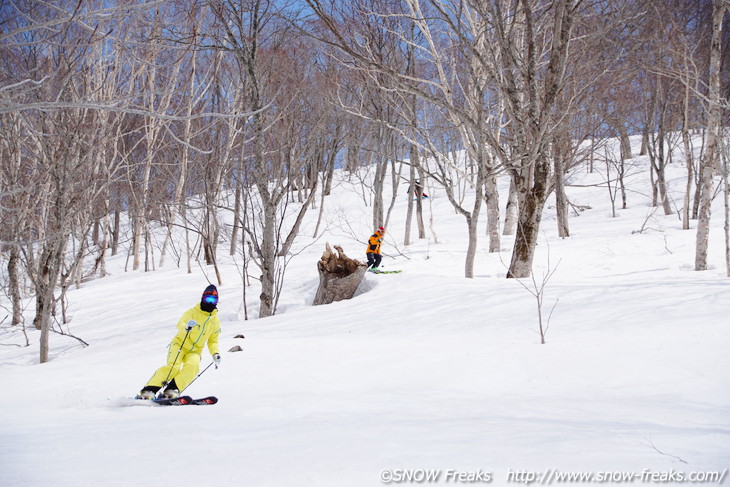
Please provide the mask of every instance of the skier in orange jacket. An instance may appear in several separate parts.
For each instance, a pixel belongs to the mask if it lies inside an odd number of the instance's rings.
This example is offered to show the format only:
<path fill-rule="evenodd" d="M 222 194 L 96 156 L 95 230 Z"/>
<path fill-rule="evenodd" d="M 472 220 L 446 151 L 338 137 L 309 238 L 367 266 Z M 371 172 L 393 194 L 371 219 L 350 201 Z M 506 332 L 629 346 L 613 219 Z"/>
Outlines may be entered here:
<path fill-rule="evenodd" d="M 368 269 L 377 271 L 382 259 L 381 251 L 380 249 L 382 240 L 385 233 L 384 227 L 380 226 L 373 235 L 369 238 L 366 252 Z"/>

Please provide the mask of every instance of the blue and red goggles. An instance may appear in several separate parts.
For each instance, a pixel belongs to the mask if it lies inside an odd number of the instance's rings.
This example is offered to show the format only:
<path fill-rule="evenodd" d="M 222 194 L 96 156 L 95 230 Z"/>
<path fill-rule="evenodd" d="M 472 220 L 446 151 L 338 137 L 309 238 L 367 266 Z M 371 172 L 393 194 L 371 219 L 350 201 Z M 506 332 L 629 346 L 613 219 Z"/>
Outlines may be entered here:
<path fill-rule="evenodd" d="M 207 294 L 203 296 L 203 302 L 214 305 L 217 304 L 218 300 L 218 296 L 214 294 Z"/>

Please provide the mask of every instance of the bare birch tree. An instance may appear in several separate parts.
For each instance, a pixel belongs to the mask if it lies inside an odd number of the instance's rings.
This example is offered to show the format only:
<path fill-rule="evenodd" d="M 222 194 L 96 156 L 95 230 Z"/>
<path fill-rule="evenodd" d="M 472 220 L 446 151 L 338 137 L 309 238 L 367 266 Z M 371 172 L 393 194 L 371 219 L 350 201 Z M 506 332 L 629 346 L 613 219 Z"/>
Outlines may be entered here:
<path fill-rule="evenodd" d="M 304 145 L 276 136 L 276 131 L 286 125 L 289 116 L 296 112 L 293 108 L 298 96 L 296 83 L 307 83 L 307 78 L 291 79 L 287 73 L 300 60 L 295 55 L 303 50 L 289 22 L 283 17 L 289 14 L 275 2 L 266 0 L 249 0 L 238 2 L 216 0 L 208 3 L 210 10 L 217 20 L 221 34 L 214 37 L 214 48 L 230 54 L 235 60 L 238 78 L 243 80 L 244 98 L 247 109 L 252 113 L 245 128 L 246 148 L 245 181 L 253 187 L 243 195 L 249 210 L 242 227 L 251 251 L 249 255 L 261 270 L 261 292 L 259 298 L 259 317 L 266 317 L 275 313 L 286 261 L 279 256 L 291 246 L 291 239 L 284 237 L 282 229 L 292 187 L 296 183 L 298 175 L 308 167 L 316 151 L 309 151 L 310 145 Z M 300 209 L 300 215 L 310 206 L 313 196 L 313 190 L 308 200 Z M 290 232 L 298 233 L 298 218 Z M 300 116 L 297 123 L 301 124 L 303 120 Z"/>
<path fill-rule="evenodd" d="M 719 165 L 720 157 L 720 132 L 722 108 L 721 99 L 720 71 L 721 67 L 721 45 L 723 21 L 728 5 L 725 0 L 713 0 L 712 35 L 710 50 L 709 81 L 707 129 L 707 149 L 704 160 L 702 161 L 701 198 L 696 241 L 695 270 L 707 270 L 707 261 L 709 241 L 711 208 L 714 192 L 714 175 L 716 171 L 720 171 Z"/>

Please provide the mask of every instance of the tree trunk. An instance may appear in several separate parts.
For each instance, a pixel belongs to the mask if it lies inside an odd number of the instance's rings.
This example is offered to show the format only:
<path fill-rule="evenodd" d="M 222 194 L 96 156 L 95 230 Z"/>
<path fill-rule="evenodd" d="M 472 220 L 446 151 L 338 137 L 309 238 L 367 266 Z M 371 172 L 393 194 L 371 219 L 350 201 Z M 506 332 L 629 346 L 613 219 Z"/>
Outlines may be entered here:
<path fill-rule="evenodd" d="M 406 194 L 408 199 L 405 222 L 404 245 L 407 246 L 411 244 L 411 229 L 414 205 L 414 198 L 420 198 L 419 191 L 414 191 L 415 183 L 415 173 L 414 168 L 411 163 L 408 189 Z"/>
<path fill-rule="evenodd" d="M 618 130 L 620 139 L 620 148 L 622 159 L 625 160 L 632 159 L 633 156 L 629 137 L 628 132 L 625 121 L 621 120 L 617 125 Z"/>
<path fill-rule="evenodd" d="M 687 171 L 687 177 L 682 214 L 682 228 L 687 231 L 690 227 L 691 203 L 691 199 L 694 177 L 694 159 L 691 147 L 689 131 L 685 126 L 682 130 L 682 135 L 685 151 L 685 155 Z"/>
<path fill-rule="evenodd" d="M 264 212 L 263 233 L 261 241 L 261 288 L 259 318 L 271 316 L 274 314 L 276 267 L 277 254 L 275 245 L 276 241 L 276 208 L 270 203 L 265 203 L 264 208 Z M 261 192 L 261 185 L 259 189 Z"/>
<path fill-rule="evenodd" d="M 475 211 L 471 215 L 466 215 L 468 231 L 468 244 L 465 262 L 465 278 L 474 278 L 474 265 L 476 256 L 478 241 L 478 224 L 479 204 L 475 204 Z"/>
<path fill-rule="evenodd" d="M 644 156 L 648 154 L 649 136 L 649 130 L 645 125 L 642 131 L 642 142 L 640 150 L 640 156 Z"/>
<path fill-rule="evenodd" d="M 521 205 L 522 210 L 518 218 L 517 235 L 514 246 L 508 277 L 515 278 L 525 278 L 530 276 L 542 213 L 544 204 L 535 198 L 529 198 L 526 204 Z"/>
<path fill-rule="evenodd" d="M 396 152 L 394 134 L 389 137 L 390 144 L 389 145 L 390 149 L 389 153 L 393 155 L 390 162 L 391 172 L 391 199 L 384 217 L 384 226 L 387 227 L 390 221 L 390 217 L 395 206 L 397 199 L 398 189 L 402 171 L 403 163 L 400 163 L 396 168 L 396 158 L 399 158 Z"/>
<path fill-rule="evenodd" d="M 229 251 L 229 255 L 234 256 L 236 255 L 237 251 L 238 236 L 240 227 L 241 199 L 241 184 L 237 177 L 233 179 L 236 181 L 236 188 L 234 194 L 233 226 L 232 229 L 230 246 Z"/>
<path fill-rule="evenodd" d="M 690 229 L 692 191 L 694 184 L 695 175 L 694 156 L 692 149 L 691 136 L 690 132 L 691 126 L 690 118 L 691 110 L 690 102 L 691 96 L 689 76 L 685 82 L 685 90 L 683 104 L 683 115 L 681 132 L 685 155 L 687 171 L 687 178 L 682 213 L 682 228 L 686 230 Z"/>
<path fill-rule="evenodd" d="M 22 302 L 20 292 L 20 275 L 19 270 L 20 256 L 20 252 L 16 244 L 10 247 L 10 253 L 7 266 L 8 274 L 8 290 L 12 305 L 12 313 L 11 326 L 17 326 L 22 320 Z"/>
<path fill-rule="evenodd" d="M 525 278 L 530 276 L 533 262 L 534 254 L 539 234 L 539 229 L 547 193 L 547 185 L 550 172 L 550 165 L 546 155 L 540 155 L 535 162 L 534 168 L 525 167 L 515 183 L 518 191 L 519 198 L 519 212 L 517 229 L 511 262 L 507 277 L 512 278 Z"/>
<path fill-rule="evenodd" d="M 559 237 L 566 238 L 570 236 L 568 214 L 568 201 L 565 192 L 565 187 L 564 183 L 565 175 L 565 161 L 563 155 L 558 148 L 553 155 L 554 159 L 554 173 L 555 189 L 556 211 Z"/>
<path fill-rule="evenodd" d="M 657 181 L 657 187 L 661 200 L 665 215 L 671 215 L 672 211 L 669 200 L 668 190 L 666 182 L 665 171 L 666 165 L 667 165 L 665 153 L 665 141 L 666 137 L 664 129 L 664 115 L 660 119 L 660 126 L 658 136 L 658 153 L 656 169 Z"/>
<path fill-rule="evenodd" d="M 333 252 L 329 244 L 326 244 L 326 249 L 317 265 L 320 281 L 314 300 L 313 305 L 329 304 L 333 302 L 352 298 L 366 272 L 367 266 L 361 262 L 347 257 L 340 246 L 335 246 L 337 253 Z"/>
<path fill-rule="evenodd" d="M 378 128 L 378 133 L 377 152 L 374 156 L 376 162 L 376 166 L 373 184 L 373 214 L 372 223 L 374 228 L 384 225 L 385 212 L 383 196 L 384 182 L 387 170 L 388 158 L 384 151 L 385 139 L 386 135 L 384 126 L 380 125 Z"/>
<path fill-rule="evenodd" d="M 489 253 L 500 252 L 501 242 L 499 229 L 500 229 L 499 195 L 497 185 L 496 177 L 492 175 L 488 175 L 485 181 L 485 197 L 487 209 L 487 231 L 489 238 Z"/>
<path fill-rule="evenodd" d="M 518 205 L 518 197 L 516 188 L 513 177 L 510 177 L 510 183 L 509 194 L 505 214 L 504 226 L 502 234 L 506 236 L 514 235 L 517 227 Z"/>
<path fill-rule="evenodd" d="M 422 192 L 416 200 L 416 218 L 418 229 L 418 239 L 426 239 L 426 231 L 423 216 L 423 203 Z M 421 181 L 422 188 L 425 188 L 425 172 L 423 168 L 420 163 L 420 158 L 417 169 L 418 175 L 418 180 Z"/>
<path fill-rule="evenodd" d="M 117 256 L 120 240 L 120 236 L 121 214 L 120 210 L 117 209 L 114 211 L 113 228 L 111 236 L 112 237 L 111 250 L 111 256 Z"/>
<path fill-rule="evenodd" d="M 59 278 L 63 256 L 63 248 L 65 243 L 65 239 L 58 235 L 57 241 L 49 243 L 50 248 L 46 249 L 41 259 L 41 265 L 36 280 L 36 315 L 34 319 L 34 326 L 41 331 L 40 340 L 40 363 L 46 363 L 49 359 L 49 339 L 51 327 L 51 316 L 55 301 L 54 296 L 55 286 Z"/>
<path fill-rule="evenodd" d="M 701 161 L 700 161 L 696 167 L 697 168 L 695 180 L 695 184 L 696 186 L 692 202 L 691 219 L 695 220 L 699 219 L 699 214 L 701 202 L 702 189 L 702 185 L 704 170 L 704 166 Z"/>
<path fill-rule="evenodd" d="M 673 213 L 669 199 L 668 190 L 666 180 L 664 167 L 660 167 L 662 169 L 657 171 L 657 185 L 659 192 L 661 196 L 661 201 L 665 216 L 666 215 L 670 215 Z"/>
<path fill-rule="evenodd" d="M 713 196 L 713 175 L 720 154 L 719 139 L 719 131 L 721 122 L 720 89 L 722 22 L 727 6 L 723 0 L 713 0 L 713 32 L 710 57 L 709 98 L 709 109 L 707 139 L 707 150 L 703 161 L 702 180 L 702 190 L 696 241 L 695 271 L 707 270 L 707 259 L 709 239 L 711 207 Z"/>
<path fill-rule="evenodd" d="M 416 217 L 418 222 L 419 234 L 419 238 L 424 238 L 425 234 L 425 229 L 422 214 L 422 197 L 423 191 L 422 180 L 422 169 L 420 165 L 419 150 L 416 144 L 411 143 L 409 148 L 410 152 L 410 168 L 407 212 L 404 245 L 410 245 L 411 241 L 411 225 L 414 206 L 414 201 L 416 208 Z M 410 108 L 411 116 L 410 121 L 413 131 L 412 137 L 416 135 L 418 131 L 418 119 L 415 115 L 418 110 L 418 99 L 416 95 L 410 96 Z M 415 67 L 414 44 L 409 44 L 408 49 L 408 72 L 412 77 L 416 75 Z M 415 37 L 415 24 L 412 23 L 410 31 L 411 39 Z M 417 180 L 420 184 L 416 184 Z"/>
<path fill-rule="evenodd" d="M 701 199 L 698 217 L 698 222 L 696 240 L 695 270 L 699 271 L 703 270 L 707 270 L 707 259 L 709 239 L 711 208 L 714 188 L 713 179 L 713 171 L 707 160 L 711 160 L 708 149 L 705 164 L 702 171 L 702 176 Z"/>
<path fill-rule="evenodd" d="M 723 193 L 723 201 L 725 205 L 725 269 L 727 277 L 730 277 L 730 187 L 728 187 L 728 173 L 727 146 L 723 146 L 723 153 L 724 155 L 722 165 L 722 182 L 724 190 Z"/>

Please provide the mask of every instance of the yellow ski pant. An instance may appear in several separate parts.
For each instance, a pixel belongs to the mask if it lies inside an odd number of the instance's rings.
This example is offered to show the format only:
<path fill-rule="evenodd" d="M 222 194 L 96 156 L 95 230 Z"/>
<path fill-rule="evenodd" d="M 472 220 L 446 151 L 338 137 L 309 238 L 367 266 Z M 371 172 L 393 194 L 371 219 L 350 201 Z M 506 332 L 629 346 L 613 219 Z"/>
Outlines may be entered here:
<path fill-rule="evenodd" d="M 179 391 L 181 391 L 186 388 L 198 374 L 201 358 L 200 354 L 188 352 L 182 352 L 178 355 L 178 350 L 171 350 L 168 354 L 167 361 L 167 365 L 160 367 L 148 382 L 146 386 L 157 387 L 162 387 L 165 381 L 169 382 L 174 379 Z"/>

